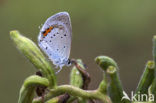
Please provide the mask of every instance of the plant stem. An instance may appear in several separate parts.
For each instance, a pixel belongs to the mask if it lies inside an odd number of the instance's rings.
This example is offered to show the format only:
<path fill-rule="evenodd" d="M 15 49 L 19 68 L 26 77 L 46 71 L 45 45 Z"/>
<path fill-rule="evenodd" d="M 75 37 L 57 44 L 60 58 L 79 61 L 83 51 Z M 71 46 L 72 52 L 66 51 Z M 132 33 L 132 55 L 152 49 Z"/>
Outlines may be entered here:
<path fill-rule="evenodd" d="M 82 88 L 84 84 L 82 83 L 84 83 L 83 80 L 82 74 L 80 72 L 76 67 L 77 66 L 73 66 L 73 67 L 70 73 L 70 85 L 80 88 Z M 67 102 L 68 103 L 70 103 L 77 99 L 77 97 L 71 96 L 70 97 Z M 76 61 L 78 62 L 83 69 L 86 69 L 84 68 L 83 67 L 81 64 L 82 64 L 82 60 L 78 59 Z"/>
<path fill-rule="evenodd" d="M 46 103 L 66 103 L 66 102 L 70 96 L 66 93 L 65 94 L 55 97 L 47 101 Z"/>
<path fill-rule="evenodd" d="M 154 62 L 152 61 L 148 61 L 146 65 L 145 70 L 141 78 L 137 88 L 136 91 L 136 95 L 139 91 L 139 94 L 148 94 L 148 89 L 152 83 L 154 78 L 154 67 L 155 69 Z"/>
<path fill-rule="evenodd" d="M 154 72 L 154 78 L 151 89 L 150 88 L 152 95 L 153 93 L 155 98 L 156 96 L 156 67 L 155 65 Z M 153 54 L 154 64 L 156 64 L 156 36 L 154 36 L 153 39 Z M 156 98 L 153 99 L 156 101 Z"/>
<path fill-rule="evenodd" d="M 106 71 L 109 66 L 113 66 L 117 68 L 118 68 L 117 64 L 116 63 L 112 58 L 105 56 L 99 56 L 95 58 L 96 63 L 102 68 L 102 70 Z"/>
<path fill-rule="evenodd" d="M 74 66 L 71 71 L 70 76 L 70 84 L 77 87 L 82 88 L 83 84 L 83 80 L 82 75 L 76 67 L 77 66 Z"/>
<path fill-rule="evenodd" d="M 56 78 L 53 68 L 52 69 L 49 61 L 48 63 L 48 61 L 44 56 L 40 50 L 35 44 L 33 41 L 21 35 L 20 34 L 18 31 L 11 31 L 10 34 L 11 38 L 14 42 L 19 51 L 23 53 L 33 65 L 43 73 L 43 77 L 44 75 L 50 82 L 50 86 L 48 87 L 53 88 L 55 88 L 57 84 L 56 82 Z"/>
<path fill-rule="evenodd" d="M 107 94 L 107 86 L 108 86 L 105 74 L 104 74 L 103 78 L 104 76 L 104 78 L 99 85 L 98 91 L 104 94 Z"/>
<path fill-rule="evenodd" d="M 65 93 L 67 93 L 73 96 L 76 96 L 84 98 L 93 99 L 98 99 L 105 103 L 111 103 L 111 101 L 109 97 L 108 96 L 101 93 L 96 90 L 92 91 L 87 91 L 80 89 L 80 88 L 68 85 L 61 85 L 63 86 L 59 86 L 54 89 L 51 89 L 49 93 L 45 96 L 45 101 L 51 98 L 59 95 Z M 35 103 L 40 103 L 41 99 L 41 98 L 37 99 L 36 99 L 32 102 Z"/>
<path fill-rule="evenodd" d="M 34 95 L 35 87 L 38 85 L 43 86 L 47 86 L 45 87 L 49 86 L 49 82 L 48 79 L 40 77 L 35 75 L 36 76 L 31 76 L 29 77 L 25 80 L 23 85 L 20 91 L 20 93 L 18 103 L 32 103 L 33 97 L 34 99 Z"/>
<path fill-rule="evenodd" d="M 155 64 L 156 62 L 156 36 L 154 36 L 153 39 L 153 57 Z M 155 71 L 156 73 L 156 70 Z"/>
<path fill-rule="evenodd" d="M 110 96 L 113 103 L 129 103 L 131 102 L 124 99 L 122 100 L 123 95 L 124 97 L 123 93 L 123 89 L 118 75 L 117 70 L 115 67 L 111 66 L 109 66 L 107 70 L 107 74 L 109 75 L 111 80 L 110 83 L 110 84 L 108 88 L 108 92 Z"/>

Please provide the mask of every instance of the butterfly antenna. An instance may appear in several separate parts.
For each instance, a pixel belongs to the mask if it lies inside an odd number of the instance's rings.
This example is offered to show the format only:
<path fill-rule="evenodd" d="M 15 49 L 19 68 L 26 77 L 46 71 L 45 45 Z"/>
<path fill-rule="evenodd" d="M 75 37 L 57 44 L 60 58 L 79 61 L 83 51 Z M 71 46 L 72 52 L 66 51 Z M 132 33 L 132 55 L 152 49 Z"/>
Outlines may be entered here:
<path fill-rule="evenodd" d="M 78 63 L 82 65 L 86 68 L 88 68 L 87 65 L 79 61 L 74 60 L 76 59 L 72 59 L 70 60 L 72 64 L 78 64 Z"/>

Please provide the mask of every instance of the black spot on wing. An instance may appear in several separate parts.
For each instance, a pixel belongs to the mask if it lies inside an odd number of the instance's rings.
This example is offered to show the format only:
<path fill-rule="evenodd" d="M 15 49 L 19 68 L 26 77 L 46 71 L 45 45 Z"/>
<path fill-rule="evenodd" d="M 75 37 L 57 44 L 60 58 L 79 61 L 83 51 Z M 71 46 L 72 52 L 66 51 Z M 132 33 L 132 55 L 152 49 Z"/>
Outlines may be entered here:
<path fill-rule="evenodd" d="M 43 34 L 47 31 L 43 31 L 41 33 Z"/>

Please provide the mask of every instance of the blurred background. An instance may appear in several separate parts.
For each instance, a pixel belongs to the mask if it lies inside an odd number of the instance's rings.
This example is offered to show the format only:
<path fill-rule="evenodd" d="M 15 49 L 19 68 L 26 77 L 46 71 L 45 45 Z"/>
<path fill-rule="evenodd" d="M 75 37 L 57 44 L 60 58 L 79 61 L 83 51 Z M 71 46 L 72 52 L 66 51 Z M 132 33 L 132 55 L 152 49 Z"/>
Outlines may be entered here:
<path fill-rule="evenodd" d="M 96 89 L 102 79 L 102 72 L 96 64 L 94 60 L 96 56 L 102 55 L 106 55 L 111 57 L 117 62 L 120 69 L 120 78 L 124 87 L 124 90 L 130 94 L 130 91 L 134 91 L 136 87 L 144 68 L 147 61 L 152 59 L 152 39 L 153 35 L 156 35 L 156 0 L 0 0 L 0 66 L 0 103 L 10 103 L 8 102 L 16 103 L 18 99 L 19 90 L 25 78 L 31 75 L 36 71 L 32 64 L 20 53 L 18 51 L 15 47 L 9 36 L 9 32 L 15 29 L 19 30 L 22 34 L 31 39 L 37 44 L 37 38 L 39 31 L 39 26 L 44 23 L 46 19 L 57 12 L 66 11 L 70 13 L 72 24 L 73 32 L 71 53 L 70 58 L 81 58 L 88 67 L 89 72 L 92 80 L 90 85 L 90 89 Z M 69 74 L 70 68 L 65 68 L 57 75 L 59 84 L 67 84 L 69 81 Z"/>

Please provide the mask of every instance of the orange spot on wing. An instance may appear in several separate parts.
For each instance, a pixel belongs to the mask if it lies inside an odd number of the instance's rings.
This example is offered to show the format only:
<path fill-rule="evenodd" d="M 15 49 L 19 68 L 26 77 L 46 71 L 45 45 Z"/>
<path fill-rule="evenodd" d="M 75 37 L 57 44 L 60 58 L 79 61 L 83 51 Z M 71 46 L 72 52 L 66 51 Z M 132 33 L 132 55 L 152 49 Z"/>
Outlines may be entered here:
<path fill-rule="evenodd" d="M 44 37 L 48 35 L 49 31 L 50 33 L 51 31 L 54 27 L 50 26 L 50 27 L 46 29 L 43 33 L 43 35 Z"/>

